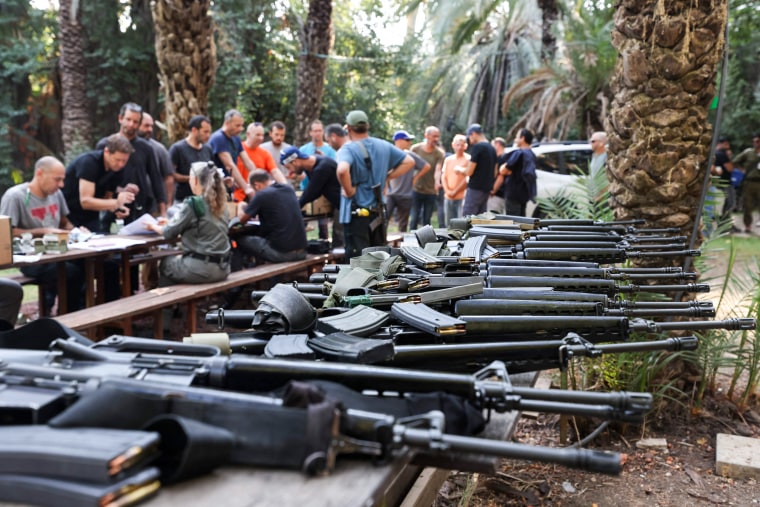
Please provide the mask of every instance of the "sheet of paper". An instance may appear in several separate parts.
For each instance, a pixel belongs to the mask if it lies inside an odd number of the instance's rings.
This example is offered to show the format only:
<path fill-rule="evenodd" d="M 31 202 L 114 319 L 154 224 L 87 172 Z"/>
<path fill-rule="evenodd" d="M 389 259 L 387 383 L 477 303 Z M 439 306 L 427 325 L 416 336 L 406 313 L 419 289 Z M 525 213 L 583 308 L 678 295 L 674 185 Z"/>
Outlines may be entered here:
<path fill-rule="evenodd" d="M 79 249 L 99 251 L 116 250 L 120 250 L 137 245 L 145 244 L 145 241 L 131 238 L 124 238 L 113 235 L 92 239 L 86 242 L 74 243 L 69 245 L 69 249 Z"/>
<path fill-rule="evenodd" d="M 13 263 L 16 264 L 34 263 L 40 260 L 42 254 L 29 254 L 25 255 L 13 254 Z"/>
<path fill-rule="evenodd" d="M 119 235 L 153 235 L 157 234 L 144 226 L 149 223 L 152 224 L 156 224 L 157 220 L 151 215 L 146 213 L 137 219 L 126 225 L 119 231 Z"/>

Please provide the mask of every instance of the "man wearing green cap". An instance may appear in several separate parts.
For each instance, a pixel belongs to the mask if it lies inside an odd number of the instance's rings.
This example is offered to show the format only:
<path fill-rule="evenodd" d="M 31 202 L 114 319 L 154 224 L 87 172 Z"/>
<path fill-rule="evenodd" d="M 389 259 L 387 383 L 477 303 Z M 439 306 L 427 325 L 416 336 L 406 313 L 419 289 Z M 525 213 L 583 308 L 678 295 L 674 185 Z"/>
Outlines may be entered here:
<path fill-rule="evenodd" d="M 369 121 L 365 112 L 358 110 L 349 112 L 346 118 L 348 134 L 351 142 L 342 146 L 338 153 L 337 176 L 341 186 L 340 222 L 344 225 L 346 259 L 361 255 L 363 249 L 370 246 L 382 246 L 386 245 L 385 230 L 386 224 L 382 222 L 381 212 L 383 204 L 377 197 L 381 194 L 387 180 L 403 175 L 413 167 L 414 161 L 410 156 L 387 141 L 369 136 Z"/>

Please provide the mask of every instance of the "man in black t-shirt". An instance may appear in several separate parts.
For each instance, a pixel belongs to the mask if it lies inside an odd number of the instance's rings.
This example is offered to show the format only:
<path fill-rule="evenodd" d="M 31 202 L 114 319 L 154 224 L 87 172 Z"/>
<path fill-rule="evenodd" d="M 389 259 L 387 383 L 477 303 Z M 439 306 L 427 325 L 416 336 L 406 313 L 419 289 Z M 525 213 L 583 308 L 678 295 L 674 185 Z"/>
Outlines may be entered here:
<path fill-rule="evenodd" d="M 241 223 L 245 224 L 252 218 L 258 217 L 260 224 L 254 235 L 244 235 L 237 238 L 238 249 L 245 254 L 255 256 L 257 263 L 264 261 L 274 263 L 305 259 L 307 242 L 305 229 L 300 207 L 292 186 L 275 182 L 267 171 L 256 168 L 249 177 L 250 184 L 256 192 L 239 217 Z"/>
<path fill-rule="evenodd" d="M 188 125 L 189 132 L 184 139 L 175 143 L 170 147 L 169 154 L 175 171 L 174 175 L 175 187 L 173 202 L 181 203 L 184 199 L 193 195 L 189 185 L 189 176 L 192 163 L 199 162 L 207 162 L 213 160 L 213 152 L 211 147 L 207 144 L 211 135 L 212 128 L 210 119 L 202 115 L 197 115 L 192 117 Z"/>
<path fill-rule="evenodd" d="M 105 140 L 104 148 L 85 153 L 76 158 L 66 169 L 63 192 L 69 207 L 68 220 L 76 226 L 84 226 L 93 232 L 107 232 L 100 220 L 100 211 L 114 212 L 117 218 L 124 218 L 129 215 L 129 210 L 126 206 L 134 201 L 135 195 L 129 188 L 117 194 L 117 189 L 122 183 L 121 172 L 133 152 L 133 148 L 129 140 L 119 134 L 114 134 Z"/>
<path fill-rule="evenodd" d="M 731 232 L 741 232 L 733 223 L 733 220 L 731 215 L 736 206 L 736 190 L 733 186 L 731 180 L 731 175 L 734 168 L 732 161 L 731 147 L 729 138 L 724 137 L 719 137 L 716 149 L 714 163 L 711 169 L 711 174 L 719 176 L 721 186 L 725 196 L 724 204 L 721 215 L 721 222 L 731 221 Z"/>
<path fill-rule="evenodd" d="M 472 124 L 466 131 L 470 145 L 470 162 L 467 170 L 462 170 L 469 178 L 468 185 L 463 207 L 463 215 L 467 216 L 480 214 L 487 211 L 487 202 L 494 183 L 497 157 L 495 150 L 488 140 L 479 124 Z"/>
<path fill-rule="evenodd" d="M 120 129 L 118 133 L 127 139 L 131 144 L 134 150 L 123 169 L 122 178 L 123 185 L 132 184 L 138 188 L 134 200 L 128 207 L 132 210 L 125 220 L 126 222 L 140 218 L 144 213 L 151 213 L 157 216 L 166 216 L 166 205 L 167 201 L 164 180 L 157 165 L 154 149 L 147 141 L 138 136 L 138 130 L 142 120 L 142 107 L 137 104 L 129 102 L 122 106 L 118 118 Z M 96 149 L 103 149 L 107 138 L 103 138 L 96 144 Z M 107 215 L 105 219 L 107 223 L 113 218 Z"/>
<path fill-rule="evenodd" d="M 499 166 L 499 175 L 504 177 L 505 210 L 507 215 L 525 216 L 527 201 L 535 200 L 536 192 L 536 158 L 531 149 L 533 134 L 529 129 L 521 129 L 514 140 L 517 148 L 510 153 L 506 162 L 503 166 Z"/>
<path fill-rule="evenodd" d="M 343 247 L 343 228 L 339 221 L 338 213 L 340 208 L 340 185 L 337 178 L 337 162 L 330 157 L 319 155 L 306 155 L 296 147 L 292 146 L 285 149 L 281 155 L 281 163 L 288 171 L 300 176 L 305 171 L 308 177 L 308 183 L 299 199 L 299 204 L 301 208 L 305 205 L 312 202 L 322 196 L 328 200 L 333 208 L 333 223 L 332 244 L 333 248 Z"/>

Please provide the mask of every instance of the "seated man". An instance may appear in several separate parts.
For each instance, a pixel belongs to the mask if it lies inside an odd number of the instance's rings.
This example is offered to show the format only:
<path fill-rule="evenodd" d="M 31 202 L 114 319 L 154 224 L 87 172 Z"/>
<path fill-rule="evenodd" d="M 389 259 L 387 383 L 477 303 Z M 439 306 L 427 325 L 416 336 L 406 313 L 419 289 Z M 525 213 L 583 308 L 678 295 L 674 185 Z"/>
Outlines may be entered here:
<path fill-rule="evenodd" d="M 244 224 L 254 217 L 258 217 L 260 225 L 253 235 L 242 235 L 237 238 L 238 250 L 247 255 L 255 256 L 257 263 L 266 262 L 276 263 L 305 259 L 307 242 L 305 229 L 300 208 L 294 191 L 290 185 L 275 182 L 267 171 L 258 169 L 252 172 L 249 179 L 255 193 L 245 208 L 238 216 L 240 222 Z"/>
<path fill-rule="evenodd" d="M 23 289 L 20 284 L 12 280 L 4 278 L 0 278 L 0 331 L 11 329 L 15 326 L 23 297 Z"/>
<path fill-rule="evenodd" d="M 307 174 L 308 182 L 298 202 L 301 208 L 305 205 L 314 201 L 320 197 L 326 198 L 333 207 L 333 223 L 332 248 L 338 248 L 343 246 L 343 233 L 338 214 L 340 207 L 340 185 L 336 177 L 337 162 L 329 157 L 321 155 L 307 155 L 292 145 L 281 153 L 281 162 L 288 170 L 296 175 Z"/>
<path fill-rule="evenodd" d="M 73 228 L 72 223 L 68 220 L 69 208 L 61 189 L 64 185 L 65 167 L 60 161 L 51 156 L 45 156 L 36 161 L 34 175 L 30 182 L 19 184 L 7 190 L 0 202 L 0 214 L 11 216 L 12 233 L 16 237 L 28 232 L 38 237 L 51 233 L 55 234 L 67 232 Z M 54 305 L 57 288 L 57 263 L 36 264 L 32 263 L 21 267 L 22 274 L 36 279 L 45 286 L 45 305 L 48 310 Z M 74 311 L 83 307 L 84 283 L 83 267 L 80 262 L 66 262 L 66 311 Z"/>

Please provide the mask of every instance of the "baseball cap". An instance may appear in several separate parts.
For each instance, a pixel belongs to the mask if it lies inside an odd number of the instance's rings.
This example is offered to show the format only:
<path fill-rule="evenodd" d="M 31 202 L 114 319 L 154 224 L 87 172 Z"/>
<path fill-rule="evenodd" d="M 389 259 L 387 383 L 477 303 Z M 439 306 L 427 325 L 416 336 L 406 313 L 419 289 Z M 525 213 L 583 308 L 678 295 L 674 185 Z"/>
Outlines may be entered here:
<path fill-rule="evenodd" d="M 292 162 L 296 159 L 308 159 L 308 156 L 302 152 L 297 148 L 293 146 L 290 146 L 283 151 L 280 156 L 280 160 L 281 164 L 286 165 Z"/>
<path fill-rule="evenodd" d="M 349 112 L 346 117 L 346 121 L 349 126 L 356 126 L 362 124 L 369 124 L 369 119 L 365 112 L 360 110 L 354 110 Z"/>
<path fill-rule="evenodd" d="M 396 132 L 393 136 L 393 141 L 402 140 L 412 140 L 416 138 L 405 130 L 401 130 Z"/>
<path fill-rule="evenodd" d="M 474 123 L 469 126 L 466 132 L 467 136 L 471 135 L 473 133 L 483 133 L 483 130 L 480 124 Z"/>

